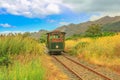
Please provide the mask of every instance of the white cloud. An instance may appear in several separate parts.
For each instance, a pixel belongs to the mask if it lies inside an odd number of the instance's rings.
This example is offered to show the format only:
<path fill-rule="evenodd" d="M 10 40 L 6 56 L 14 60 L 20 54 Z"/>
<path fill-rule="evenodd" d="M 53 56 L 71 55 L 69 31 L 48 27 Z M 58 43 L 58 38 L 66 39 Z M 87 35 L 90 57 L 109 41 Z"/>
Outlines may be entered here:
<path fill-rule="evenodd" d="M 16 34 L 14 33 L 21 33 L 22 34 L 26 32 L 31 32 L 29 33 L 35 32 L 39 32 L 37 31 L 3 31 L 1 32 L 0 33 L 1 34 L 6 34 L 6 35 L 10 33 Z"/>
<path fill-rule="evenodd" d="M 6 34 L 6 35 L 10 33 L 14 33 L 12 34 L 19 33 L 24 33 L 24 31 L 3 31 L 1 32 L 0 33 L 1 34 Z"/>
<path fill-rule="evenodd" d="M 28 17 L 40 17 L 49 15 L 54 14 L 59 14 L 61 12 L 59 4 L 61 4 L 61 0 L 60 1 L 52 0 L 0 0 L 0 8 L 2 8 L 6 9 L 7 13 L 13 14 L 16 15 L 20 15 Z"/>
<path fill-rule="evenodd" d="M 52 23 L 56 22 L 56 20 L 50 19 L 46 20 L 50 23 Z"/>
<path fill-rule="evenodd" d="M 59 26 L 67 25 L 71 23 L 68 22 L 59 22 Z"/>
<path fill-rule="evenodd" d="M 95 15 L 91 16 L 90 20 L 95 20 L 104 16 L 109 16 L 113 17 L 116 16 L 120 16 L 120 0 L 63 0 L 63 1 L 67 6 L 68 7 L 73 11 L 80 13 L 96 14 L 100 14 L 99 15 Z"/>
<path fill-rule="evenodd" d="M 0 8 L 0 12 L 4 13 L 7 13 L 5 12 L 15 15 L 20 15 L 28 17 L 42 17 L 55 14 L 59 14 L 64 10 L 61 10 L 65 7 L 66 7 L 75 12 L 82 13 L 94 14 L 98 13 L 96 14 L 100 14 L 102 15 L 107 13 L 108 15 L 112 15 L 117 13 L 118 15 L 120 12 L 120 0 L 0 0 Z M 5 9 L 5 11 L 3 12 L 1 9 Z M 95 19 L 95 16 L 94 17 Z"/>
<path fill-rule="evenodd" d="M 92 21 L 97 20 L 105 16 L 109 16 L 112 17 L 116 16 L 120 16 L 120 13 L 102 13 L 98 15 L 92 15 L 89 20 Z"/>
<path fill-rule="evenodd" d="M 46 9 L 49 13 L 50 14 L 55 14 L 53 13 L 57 14 L 60 13 L 60 9 L 58 5 L 54 4 L 49 4 L 46 8 Z"/>
<path fill-rule="evenodd" d="M 13 26 L 7 23 L 3 24 L 1 22 L 0 27 L 9 28 L 14 28 L 16 26 Z"/>
<path fill-rule="evenodd" d="M 69 7 L 73 10 L 79 12 L 120 12 L 120 8 L 118 7 L 120 7 L 119 3 L 120 5 L 120 0 L 63 0 L 64 3 L 68 5 L 68 7 Z"/>

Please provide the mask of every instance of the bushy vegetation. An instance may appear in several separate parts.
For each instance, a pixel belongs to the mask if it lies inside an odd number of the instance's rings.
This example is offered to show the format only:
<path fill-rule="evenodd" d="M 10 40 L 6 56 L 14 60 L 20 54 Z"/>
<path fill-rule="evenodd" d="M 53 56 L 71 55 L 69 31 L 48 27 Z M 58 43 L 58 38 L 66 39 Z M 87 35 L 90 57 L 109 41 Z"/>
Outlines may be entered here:
<path fill-rule="evenodd" d="M 75 40 L 76 39 L 88 37 L 93 38 L 97 38 L 107 36 L 112 36 L 118 33 L 114 32 L 112 32 L 108 31 L 110 32 L 106 31 L 108 32 L 101 30 L 104 29 L 100 26 L 102 25 L 97 24 L 93 24 L 91 25 L 90 25 L 86 31 L 86 32 L 79 34 L 74 34 L 74 35 L 67 38 L 65 39 L 68 40 L 72 40 L 70 39 Z"/>
<path fill-rule="evenodd" d="M 41 55 L 42 51 L 41 49 L 40 51 L 40 46 L 37 41 L 34 40 L 28 37 L 23 38 L 25 37 L 18 35 L 14 35 L 16 36 L 13 35 L 11 36 L 1 36 L 0 39 L 0 63 L 1 65 L 3 61 L 4 63 L 3 64 L 7 62 L 9 62 L 9 56 L 12 55 L 22 54 L 31 53 L 31 54 L 34 53 L 40 53 Z"/>
<path fill-rule="evenodd" d="M 13 65 L 8 67 L 8 68 L 3 67 L 1 68 L 0 69 L 0 80 L 45 80 L 45 73 L 46 75 L 45 71 L 46 73 L 45 69 L 41 63 L 41 61 L 39 57 L 38 56 L 40 55 L 33 55 L 29 54 L 27 55 L 19 55 L 19 57 L 15 57 L 18 59 L 15 60 Z"/>
<path fill-rule="evenodd" d="M 41 43 L 45 43 L 47 38 L 46 34 L 42 34 L 39 39 L 40 44 Z"/>
<path fill-rule="evenodd" d="M 22 54 L 29 53 L 41 53 L 40 49 L 38 48 L 40 47 L 37 41 L 34 40 L 28 37 L 25 37 L 25 38 L 21 36 L 2 36 L 4 37 L 0 37 L 0 47 L 1 45 L 0 52 L 2 54 L 17 54 L 24 53 Z"/>
<path fill-rule="evenodd" d="M 77 55 L 79 53 L 77 52 L 82 53 L 83 53 L 83 52 L 85 48 L 89 43 L 87 42 L 79 42 L 79 43 L 75 45 L 71 51 L 72 56 L 73 55 Z"/>
<path fill-rule="evenodd" d="M 44 53 L 44 49 L 43 44 L 42 44 L 35 40 L 29 37 L 21 35 L 22 34 L 17 34 L 13 35 L 14 34 L 10 35 L 1 35 L 0 38 L 0 80 L 44 80 L 45 76 L 45 68 L 44 70 L 42 63 L 41 65 L 40 57 L 35 57 L 34 59 L 34 55 L 35 55 L 39 56 Z M 14 58 L 20 55 L 21 55 L 23 56 L 16 58 L 16 59 Z M 29 56 L 25 57 L 26 55 L 30 55 Z M 22 57 L 22 60 L 21 58 Z"/>
<path fill-rule="evenodd" d="M 110 36 L 95 38 L 84 38 L 76 40 L 67 40 L 66 43 L 66 51 L 73 55 L 75 55 L 79 56 L 79 57 L 84 59 L 90 62 L 92 62 L 99 65 L 111 66 L 120 65 L 119 60 L 120 62 L 120 52 L 119 54 L 120 50 L 120 34 L 112 36 Z M 70 43 L 70 42 L 74 42 L 75 43 Z"/>
<path fill-rule="evenodd" d="M 95 37 L 103 35 L 102 34 L 102 27 L 98 24 L 94 24 L 90 25 L 86 31 L 85 36 L 91 37 Z"/>

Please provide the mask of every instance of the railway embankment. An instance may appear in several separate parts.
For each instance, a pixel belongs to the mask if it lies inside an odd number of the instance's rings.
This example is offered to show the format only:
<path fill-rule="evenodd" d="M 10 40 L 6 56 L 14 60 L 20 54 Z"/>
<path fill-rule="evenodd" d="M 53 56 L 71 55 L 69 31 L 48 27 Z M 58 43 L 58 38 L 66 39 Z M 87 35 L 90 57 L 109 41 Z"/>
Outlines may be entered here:
<path fill-rule="evenodd" d="M 53 61 L 62 71 L 68 75 L 70 79 L 68 80 L 119 80 L 120 78 L 120 76 L 113 71 L 110 70 L 106 68 L 95 65 L 89 63 L 84 61 L 85 60 L 81 60 L 74 56 L 66 55 L 67 54 L 63 55 L 53 55 Z"/>
<path fill-rule="evenodd" d="M 120 41 L 119 43 L 120 38 L 120 34 L 116 34 L 118 35 L 110 36 L 103 37 L 93 38 L 82 38 L 75 40 L 67 40 L 66 43 L 66 47 L 65 49 L 67 53 L 68 51 L 68 54 L 77 56 L 80 59 L 82 59 L 89 63 L 94 64 L 101 66 L 106 67 L 112 70 L 118 72 L 116 73 L 120 74 L 120 52 L 119 54 L 120 50 Z"/>

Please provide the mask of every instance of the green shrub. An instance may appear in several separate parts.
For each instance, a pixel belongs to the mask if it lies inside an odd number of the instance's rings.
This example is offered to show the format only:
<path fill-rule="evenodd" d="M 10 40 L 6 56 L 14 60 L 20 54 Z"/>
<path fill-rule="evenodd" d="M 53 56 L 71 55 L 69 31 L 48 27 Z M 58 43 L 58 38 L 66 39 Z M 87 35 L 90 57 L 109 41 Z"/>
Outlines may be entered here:
<path fill-rule="evenodd" d="M 34 53 L 42 54 L 43 53 L 43 49 L 41 45 L 36 41 L 33 39 L 28 37 L 24 37 L 19 35 L 14 35 L 16 36 L 4 36 L 0 37 L 0 64 L 4 64 L 4 62 L 9 62 L 10 61 L 10 57 L 7 56 L 9 55 L 13 55 L 24 54 L 31 53 L 32 55 L 32 53 L 36 54 Z M 6 61 L 7 60 L 9 61 Z"/>
<path fill-rule="evenodd" d="M 8 67 L 8 66 L 11 62 L 9 57 L 7 56 L 9 55 L 4 56 L 6 55 L 2 56 L 0 56 L 0 65 Z"/>
<path fill-rule="evenodd" d="M 46 35 L 47 34 L 42 34 L 39 39 L 40 44 L 41 43 L 45 43 L 47 38 Z"/>
<path fill-rule="evenodd" d="M 46 72 L 44 67 L 42 65 L 39 57 L 38 57 L 34 59 L 33 58 L 34 56 L 32 55 L 40 54 L 40 55 L 44 53 L 44 49 L 42 44 L 38 43 L 39 42 L 31 38 L 26 36 L 27 37 L 20 35 L 10 35 L 8 36 L 0 36 L 0 80 L 45 80 L 45 76 Z M 21 56 L 19 58 L 15 59 L 15 56 L 19 56 L 17 55 L 23 55 L 22 59 L 21 60 Z M 25 56 L 25 55 L 30 55 L 26 57 Z M 8 64 L 13 63 L 10 65 Z M 23 62 L 26 61 L 25 63 Z M 27 61 L 28 59 L 28 63 Z M 19 61 L 20 60 L 22 61 Z"/>
<path fill-rule="evenodd" d="M 22 64 L 19 62 L 14 62 L 16 63 L 12 66 L 8 68 L 7 69 L 3 67 L 3 68 L 0 69 L 0 80 L 45 80 L 45 73 L 46 75 L 45 71 L 46 72 L 45 68 L 41 65 L 41 62 L 38 58 L 37 60 L 33 60 L 26 64 Z"/>
<path fill-rule="evenodd" d="M 72 47 L 74 48 L 70 50 L 72 51 L 70 51 L 72 55 L 76 55 L 82 53 L 86 47 L 86 45 L 87 47 L 89 43 L 87 42 L 80 42 L 76 45 L 74 46 L 76 47 Z"/>

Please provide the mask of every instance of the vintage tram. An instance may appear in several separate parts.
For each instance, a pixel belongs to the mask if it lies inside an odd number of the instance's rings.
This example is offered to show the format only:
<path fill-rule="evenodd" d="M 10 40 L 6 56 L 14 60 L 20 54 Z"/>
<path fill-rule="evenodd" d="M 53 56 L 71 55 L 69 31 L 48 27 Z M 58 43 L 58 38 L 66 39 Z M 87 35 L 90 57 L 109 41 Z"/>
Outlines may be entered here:
<path fill-rule="evenodd" d="M 65 43 L 65 32 L 61 32 L 61 31 L 56 30 L 48 33 L 47 34 L 47 47 L 50 54 L 62 54 L 60 53 L 64 51 Z"/>

